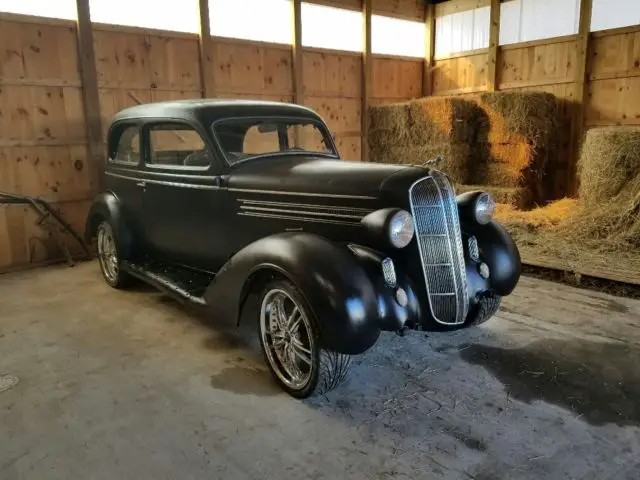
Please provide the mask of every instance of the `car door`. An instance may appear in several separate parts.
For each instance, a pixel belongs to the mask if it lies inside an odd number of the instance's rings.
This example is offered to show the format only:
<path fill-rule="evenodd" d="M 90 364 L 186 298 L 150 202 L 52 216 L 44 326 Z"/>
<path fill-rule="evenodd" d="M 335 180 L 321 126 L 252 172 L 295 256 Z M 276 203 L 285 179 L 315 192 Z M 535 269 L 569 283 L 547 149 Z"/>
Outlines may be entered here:
<path fill-rule="evenodd" d="M 162 259 L 201 269 L 216 271 L 227 260 L 228 242 L 225 230 L 226 218 L 226 190 L 221 189 L 220 166 L 199 127 L 182 121 L 157 120 L 146 125 L 143 132 L 145 151 L 143 218 L 150 250 Z"/>
<path fill-rule="evenodd" d="M 143 192 L 140 186 L 142 165 L 141 156 L 141 124 L 136 121 L 124 121 L 116 124 L 112 127 L 108 149 L 108 163 L 105 172 L 106 188 L 114 193 L 119 200 L 121 210 L 128 225 L 131 230 L 136 241 L 136 246 L 143 247 L 145 239 L 144 232 L 144 227 L 141 222 L 143 210 Z"/>

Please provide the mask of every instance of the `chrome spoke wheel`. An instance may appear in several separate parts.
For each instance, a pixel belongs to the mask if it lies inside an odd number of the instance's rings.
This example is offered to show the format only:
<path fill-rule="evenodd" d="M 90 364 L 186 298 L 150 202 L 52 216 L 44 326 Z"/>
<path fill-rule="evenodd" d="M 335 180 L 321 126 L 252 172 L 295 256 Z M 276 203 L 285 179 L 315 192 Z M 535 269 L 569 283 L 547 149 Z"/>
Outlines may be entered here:
<path fill-rule="evenodd" d="M 262 299 L 260 311 L 260 332 L 267 359 L 275 375 L 288 387 L 294 390 L 303 390 L 312 378 L 316 345 L 312 330 L 311 324 L 300 305 L 283 289 L 274 288 L 266 292 Z"/>
<path fill-rule="evenodd" d="M 103 273 L 108 282 L 114 284 L 118 282 L 119 266 L 119 261 L 116 250 L 115 243 L 111 227 L 108 223 L 104 222 L 98 227 L 97 242 L 98 256 Z"/>

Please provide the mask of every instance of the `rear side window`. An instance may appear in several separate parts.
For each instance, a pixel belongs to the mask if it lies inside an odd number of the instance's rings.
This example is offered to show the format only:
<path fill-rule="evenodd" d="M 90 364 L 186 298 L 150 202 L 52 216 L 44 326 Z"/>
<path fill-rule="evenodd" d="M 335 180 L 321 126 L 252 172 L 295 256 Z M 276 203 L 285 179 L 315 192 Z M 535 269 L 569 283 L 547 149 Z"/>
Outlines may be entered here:
<path fill-rule="evenodd" d="M 207 168 L 211 163 L 205 143 L 199 133 L 189 125 L 177 123 L 164 123 L 151 126 L 149 130 L 150 155 L 149 164 L 154 165 L 181 168 Z"/>
<path fill-rule="evenodd" d="M 119 131 L 121 132 L 114 150 L 110 153 L 111 161 L 115 163 L 131 165 L 138 165 L 140 158 L 140 136 L 138 126 L 125 126 Z"/>

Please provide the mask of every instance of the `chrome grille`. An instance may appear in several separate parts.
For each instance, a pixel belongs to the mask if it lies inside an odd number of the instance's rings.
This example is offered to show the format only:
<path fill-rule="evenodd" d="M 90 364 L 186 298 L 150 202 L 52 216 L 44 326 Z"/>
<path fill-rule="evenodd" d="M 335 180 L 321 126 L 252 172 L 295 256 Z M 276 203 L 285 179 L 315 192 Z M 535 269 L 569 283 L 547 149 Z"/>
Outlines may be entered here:
<path fill-rule="evenodd" d="M 434 319 L 440 323 L 450 325 L 460 324 L 464 322 L 468 311 L 468 297 L 463 249 L 457 206 L 453 189 L 445 175 L 437 171 L 431 171 L 430 175 L 415 182 L 409 190 L 409 200 L 415 226 L 415 233 L 422 263 L 430 308 Z"/>

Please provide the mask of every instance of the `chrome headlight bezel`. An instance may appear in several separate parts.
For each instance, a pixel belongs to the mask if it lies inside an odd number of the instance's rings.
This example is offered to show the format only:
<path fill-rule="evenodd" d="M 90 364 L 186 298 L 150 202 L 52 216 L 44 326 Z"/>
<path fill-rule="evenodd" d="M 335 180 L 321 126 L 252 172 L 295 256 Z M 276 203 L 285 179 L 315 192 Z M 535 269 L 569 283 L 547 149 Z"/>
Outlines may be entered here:
<path fill-rule="evenodd" d="M 496 207 L 496 203 L 492 196 L 489 192 L 482 192 L 476 200 L 474 207 L 474 215 L 476 222 L 482 225 L 488 224 L 493 218 L 495 211 Z"/>
<path fill-rule="evenodd" d="M 388 222 L 388 233 L 389 241 L 393 247 L 400 249 L 405 248 L 412 240 L 415 234 L 415 229 L 412 215 L 407 211 L 401 209 L 392 214 Z"/>

